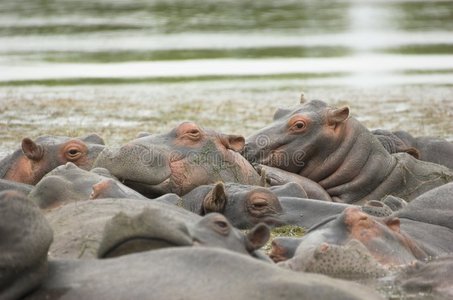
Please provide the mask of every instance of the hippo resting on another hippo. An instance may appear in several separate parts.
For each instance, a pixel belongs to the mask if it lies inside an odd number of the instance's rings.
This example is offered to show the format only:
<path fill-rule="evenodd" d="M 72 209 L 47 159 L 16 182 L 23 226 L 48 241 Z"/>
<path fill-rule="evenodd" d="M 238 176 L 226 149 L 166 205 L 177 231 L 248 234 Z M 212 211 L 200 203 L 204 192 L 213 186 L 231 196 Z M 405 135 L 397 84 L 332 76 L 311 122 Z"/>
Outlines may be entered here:
<path fill-rule="evenodd" d="M 2 256 L 0 260 L 0 298 L 5 300 L 24 299 L 121 299 L 129 298 L 140 299 L 150 298 L 157 299 L 172 299 L 176 298 L 193 299 L 250 299 L 254 298 L 267 299 L 293 299 L 297 296 L 307 300 L 316 297 L 324 299 L 381 299 L 375 292 L 358 284 L 332 279 L 319 275 L 296 274 L 238 253 L 217 248 L 192 247 L 142 252 L 105 260 L 75 260 L 63 261 L 59 260 L 47 262 L 47 251 L 52 240 L 52 231 L 36 205 L 17 192 L 2 192 L 0 196 L 0 206 L 3 216 L 0 220 L 0 230 L 3 234 L 0 245 Z M 217 223 L 219 232 L 224 233 L 224 220 L 217 214 L 209 221 Z M 197 228 L 205 228 L 202 220 Z M 248 274 L 261 274 L 252 277 Z M 211 279 L 207 285 L 206 278 Z M 205 232 L 197 233 L 203 236 Z"/>
<path fill-rule="evenodd" d="M 267 188 L 236 183 L 219 183 L 215 184 L 199 186 L 182 197 L 182 206 L 187 209 L 200 215 L 212 212 L 222 213 L 236 227 L 242 229 L 250 228 L 256 224 L 262 222 L 271 226 L 294 225 L 308 228 L 318 223 L 319 221 L 342 212 L 344 209 L 353 205 L 301 198 L 299 195 L 303 194 L 302 188 L 297 183 L 288 183 L 284 185 Z M 382 203 L 379 208 L 380 213 L 386 208 L 389 209 L 387 215 L 393 212 Z M 372 206 L 367 212 L 372 213 Z"/>
<path fill-rule="evenodd" d="M 185 194 L 197 186 L 221 181 L 228 182 L 238 182 L 255 185 L 260 184 L 260 177 L 251 165 L 237 152 L 242 150 L 244 145 L 244 138 L 240 136 L 223 134 L 210 130 L 206 130 L 191 122 L 184 122 L 167 134 L 144 136 L 134 140 L 118 149 L 106 148 L 97 159 L 94 166 L 106 168 L 114 175 L 130 187 L 150 198 L 167 193 Z"/>
<path fill-rule="evenodd" d="M 104 198 L 133 198 L 147 200 L 147 198 L 116 180 L 106 169 L 100 168 L 95 168 L 90 171 L 84 170 L 69 162 L 64 165 L 59 166 L 43 177 L 33 188 L 29 194 L 29 198 L 38 204 L 39 208 L 46 209 L 54 207 L 70 202 Z M 178 196 L 174 195 L 177 200 L 179 200 Z"/>
<path fill-rule="evenodd" d="M 294 270 L 317 272 L 339 277 L 346 277 L 381 276 L 387 274 L 389 268 L 410 263 L 416 260 L 422 260 L 432 257 L 453 253 L 453 203 L 452 199 L 453 191 L 453 183 L 449 183 L 426 193 L 415 199 L 405 207 L 386 218 L 380 218 L 372 217 L 364 213 L 357 208 L 347 208 L 339 216 L 326 220 L 313 228 L 302 238 L 293 258 L 281 264 Z"/>
<path fill-rule="evenodd" d="M 453 143 L 441 138 L 425 136 L 419 137 L 413 137 L 410 133 L 403 131 L 395 131 L 393 132 L 385 130 L 376 130 L 372 131 L 390 153 L 403 152 L 413 153 L 415 157 L 421 160 L 435 163 L 443 165 L 453 170 Z"/>
<path fill-rule="evenodd" d="M 134 199 L 101 199 L 99 200 L 68 204 L 47 212 L 46 217 L 54 231 L 54 243 L 50 246 L 49 255 L 53 258 L 80 258 L 87 259 L 99 257 L 112 257 L 130 253 L 150 250 L 165 247 L 198 245 L 211 246 L 221 246 L 238 252 L 247 253 L 253 256 L 261 257 L 259 253 L 254 252 L 265 244 L 269 237 L 269 228 L 263 224 L 258 224 L 246 235 L 231 226 L 229 222 L 221 214 L 208 214 L 203 218 L 176 206 L 160 202 Z"/>
<path fill-rule="evenodd" d="M 91 134 L 81 138 L 72 138 L 60 136 L 46 136 L 38 137 L 35 142 L 27 137 L 22 140 L 21 148 L 3 159 L 0 163 L 0 178 L 8 180 L 20 182 L 32 185 L 36 184 L 43 176 L 58 166 L 68 162 L 72 162 L 81 168 L 86 170 L 90 170 L 94 161 L 98 155 L 104 148 L 104 142 L 102 138 L 95 134 Z"/>
<path fill-rule="evenodd" d="M 244 155 L 249 161 L 262 164 L 267 173 L 271 174 L 274 170 L 280 173 L 286 172 L 291 176 L 297 174 L 310 179 L 321 185 L 335 202 L 356 203 L 361 204 L 366 200 L 380 199 L 386 195 L 391 194 L 402 198 L 408 201 L 429 190 L 453 180 L 453 171 L 443 166 L 418 160 L 405 153 L 389 154 L 375 136 L 357 120 L 349 115 L 349 109 L 345 107 L 337 109 L 330 107 L 322 101 L 315 100 L 304 104 L 290 113 L 280 118 L 247 139 Z"/>

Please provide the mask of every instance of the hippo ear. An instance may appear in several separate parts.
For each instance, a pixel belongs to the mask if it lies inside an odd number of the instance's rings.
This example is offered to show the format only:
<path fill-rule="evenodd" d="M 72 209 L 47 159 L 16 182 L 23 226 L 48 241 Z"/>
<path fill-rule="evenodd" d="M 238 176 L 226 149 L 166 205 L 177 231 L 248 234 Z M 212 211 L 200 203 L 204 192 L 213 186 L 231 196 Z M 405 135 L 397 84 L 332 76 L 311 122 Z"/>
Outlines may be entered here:
<path fill-rule="evenodd" d="M 263 223 L 260 223 L 255 226 L 247 233 L 246 238 L 246 247 L 247 251 L 251 252 L 256 250 L 262 247 L 266 244 L 270 237 L 270 230 L 268 226 Z"/>
<path fill-rule="evenodd" d="M 42 158 L 44 154 L 44 150 L 42 146 L 37 144 L 32 140 L 29 138 L 24 138 L 21 144 L 22 150 L 25 156 L 31 160 L 37 161 L 41 159 Z"/>
<path fill-rule="evenodd" d="M 337 109 L 332 109 L 328 111 L 327 116 L 327 121 L 328 125 L 336 125 L 346 120 L 349 116 L 349 108 L 348 106 Z"/>
<path fill-rule="evenodd" d="M 95 133 L 91 133 L 93 134 L 89 134 L 81 138 L 81 140 L 87 143 L 103 145 L 105 145 L 105 143 L 102 137 Z"/>
<path fill-rule="evenodd" d="M 135 139 L 136 137 L 137 139 L 140 138 L 152 135 L 150 132 L 140 132 L 136 135 Z"/>
<path fill-rule="evenodd" d="M 238 152 L 242 151 L 245 145 L 245 139 L 243 136 L 235 135 L 225 135 L 225 138 L 222 139 L 222 141 L 226 148 Z"/>
<path fill-rule="evenodd" d="M 222 182 L 218 182 L 214 187 L 205 197 L 203 200 L 202 209 L 202 215 L 204 215 L 210 212 L 217 212 L 221 213 L 224 211 L 226 204 L 227 200 L 227 196 L 226 196 L 224 184 Z"/>
<path fill-rule="evenodd" d="M 402 151 L 405 152 L 417 159 L 421 158 L 420 157 L 420 153 L 416 148 L 410 147 L 411 148 L 407 148 Z"/>
<path fill-rule="evenodd" d="M 395 217 L 390 217 L 385 219 L 384 220 L 385 224 L 392 230 L 396 232 L 400 232 L 400 222 L 399 218 Z"/>
<path fill-rule="evenodd" d="M 291 109 L 279 108 L 275 111 L 275 112 L 273 116 L 273 119 L 274 121 L 283 117 L 287 115 L 292 111 Z"/>
<path fill-rule="evenodd" d="M 300 104 L 302 104 L 306 102 L 307 102 L 307 100 L 306 96 L 304 92 L 302 92 L 300 96 Z"/>

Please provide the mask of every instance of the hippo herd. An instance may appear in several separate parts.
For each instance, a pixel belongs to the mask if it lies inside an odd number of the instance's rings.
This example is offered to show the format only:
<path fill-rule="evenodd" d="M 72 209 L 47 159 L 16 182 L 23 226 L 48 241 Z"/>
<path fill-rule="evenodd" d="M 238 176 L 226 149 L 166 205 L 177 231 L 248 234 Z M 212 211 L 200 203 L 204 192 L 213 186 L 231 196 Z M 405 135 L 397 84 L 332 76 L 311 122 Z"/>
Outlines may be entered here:
<path fill-rule="evenodd" d="M 0 161 L 0 299 L 347 299 L 384 299 L 390 296 L 382 290 L 390 283 L 400 293 L 445 300 L 453 297 L 453 142 L 433 137 L 415 137 L 404 131 L 369 130 L 344 107 L 333 107 L 320 100 L 311 100 L 291 109 L 279 109 L 270 124 L 247 138 L 205 129 L 192 122 L 184 122 L 165 134 L 140 133 L 137 138 L 119 147 L 106 146 L 100 135 L 92 134 L 79 138 L 45 136 L 35 139 L 23 138 L 20 148 Z M 273 236 L 273 229 L 287 225 L 305 228 L 305 233 L 302 237 Z"/>

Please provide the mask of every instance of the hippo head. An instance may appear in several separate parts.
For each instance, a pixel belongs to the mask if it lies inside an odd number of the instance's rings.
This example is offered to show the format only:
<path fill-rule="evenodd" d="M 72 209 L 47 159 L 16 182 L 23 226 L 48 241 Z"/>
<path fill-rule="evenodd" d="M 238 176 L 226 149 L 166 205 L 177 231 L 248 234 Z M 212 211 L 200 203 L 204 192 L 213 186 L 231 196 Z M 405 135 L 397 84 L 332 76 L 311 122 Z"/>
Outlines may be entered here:
<path fill-rule="evenodd" d="M 217 212 L 225 215 L 230 222 L 236 227 L 242 229 L 247 229 L 261 222 L 271 226 L 278 226 L 286 224 L 282 217 L 283 215 L 283 209 L 276 194 L 272 189 L 256 186 L 246 185 L 235 183 L 225 183 L 221 183 L 199 186 L 183 197 L 183 206 L 187 209 L 201 215 L 204 215 L 211 212 Z M 282 187 L 278 187 L 280 194 L 287 192 L 289 196 L 301 189 L 297 184 L 291 183 Z"/>
<path fill-rule="evenodd" d="M 136 139 L 117 149 L 106 148 L 99 156 L 94 166 L 104 167 L 130 187 L 149 197 L 154 197 L 170 192 L 182 195 L 199 185 L 213 183 L 217 181 L 228 181 L 255 184 L 259 183 L 259 176 L 253 168 L 238 152 L 242 150 L 244 145 L 244 138 L 240 136 L 223 134 L 210 130 L 206 130 L 194 123 L 184 122 L 166 134 L 156 135 L 146 135 L 140 138 Z"/>
<path fill-rule="evenodd" d="M 302 174 L 302 170 L 309 172 L 318 167 L 339 145 L 345 135 L 346 122 L 349 116 L 349 108 L 345 107 L 337 109 L 329 106 L 323 102 L 318 100 L 314 100 L 301 105 L 289 113 L 283 114 L 276 119 L 273 123 L 247 138 L 243 154 L 250 162 L 257 163 L 279 168 L 294 173 Z"/>
<path fill-rule="evenodd" d="M 83 169 L 90 170 L 99 153 L 104 149 L 104 142 L 102 138 L 95 134 L 91 134 L 81 138 L 72 138 L 60 136 L 44 136 L 37 138 L 35 142 L 29 138 L 23 138 L 21 145 L 21 150 L 18 150 L 6 158 L 0 164 L 0 171 L 5 179 L 34 185 L 46 174 L 58 166 L 66 163 L 71 162 Z"/>
<path fill-rule="evenodd" d="M 205 246 L 226 248 L 233 251 L 254 256 L 261 258 L 256 251 L 266 244 L 270 236 L 270 231 L 269 227 L 262 223 L 256 225 L 245 234 L 241 231 L 233 227 L 227 219 L 222 215 L 218 213 L 209 213 L 196 223 L 188 228 L 195 246 Z"/>
<path fill-rule="evenodd" d="M 5 191 L 0 193 L 0 210 L 1 214 L 0 221 L 0 299 L 18 299 L 39 285 L 45 278 L 47 274 L 47 253 L 50 245 L 53 239 L 53 232 L 39 208 L 22 194 L 14 191 Z"/>
<path fill-rule="evenodd" d="M 400 223 L 398 218 L 391 217 L 381 218 L 373 217 L 363 212 L 357 207 L 349 207 L 336 217 L 326 221 L 312 228 L 302 239 L 293 258 L 280 264 L 295 270 L 323 273 L 338 277 L 345 277 L 380 276 L 384 275 L 387 269 L 412 262 L 417 259 L 426 258 L 426 254 L 418 247 L 416 243 L 403 233 L 400 229 Z"/>

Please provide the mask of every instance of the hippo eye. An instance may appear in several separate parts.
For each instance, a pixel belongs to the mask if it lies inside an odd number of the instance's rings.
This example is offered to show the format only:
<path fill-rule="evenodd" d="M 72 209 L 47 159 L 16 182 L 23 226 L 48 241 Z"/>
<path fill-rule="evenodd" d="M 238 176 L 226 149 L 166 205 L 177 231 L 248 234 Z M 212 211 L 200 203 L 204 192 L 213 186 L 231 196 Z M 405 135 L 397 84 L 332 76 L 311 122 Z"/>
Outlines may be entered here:
<path fill-rule="evenodd" d="M 295 122 L 292 127 L 293 129 L 298 130 L 305 128 L 306 126 L 305 122 L 298 120 L 300 121 Z"/>
<path fill-rule="evenodd" d="M 78 149 L 72 148 L 74 149 L 70 149 L 66 152 L 67 154 L 68 159 L 76 159 L 81 155 L 81 151 Z"/>
<path fill-rule="evenodd" d="M 268 204 L 266 200 L 262 199 L 259 199 L 255 200 L 252 204 L 253 208 L 258 209 L 262 209 L 266 207 L 267 207 Z"/>
<path fill-rule="evenodd" d="M 213 228 L 220 234 L 224 235 L 228 235 L 229 231 L 229 227 L 228 223 L 222 220 L 218 220 L 214 221 L 214 223 L 215 227 Z"/>

